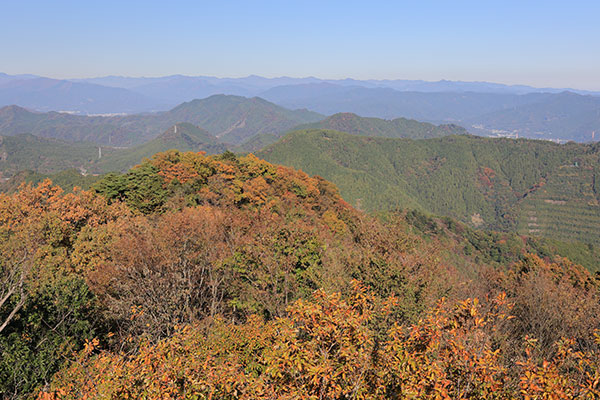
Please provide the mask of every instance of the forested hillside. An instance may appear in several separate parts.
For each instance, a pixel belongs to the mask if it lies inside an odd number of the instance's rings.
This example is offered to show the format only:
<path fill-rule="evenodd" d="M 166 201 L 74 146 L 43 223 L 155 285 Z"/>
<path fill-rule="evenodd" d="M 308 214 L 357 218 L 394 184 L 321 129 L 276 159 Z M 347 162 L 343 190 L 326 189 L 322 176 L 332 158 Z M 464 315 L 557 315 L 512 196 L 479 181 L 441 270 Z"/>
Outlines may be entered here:
<path fill-rule="evenodd" d="M 60 140 L 37 137 L 32 135 L 0 136 L 0 177 L 7 179 L 20 172 L 28 170 L 41 174 L 55 174 L 70 169 L 75 169 L 84 175 L 111 172 L 123 172 L 138 164 L 146 157 L 150 157 L 156 153 L 173 149 L 178 149 L 182 151 L 202 151 L 212 154 L 225 152 L 226 147 L 206 131 L 191 124 L 185 123 L 180 123 L 171 127 L 156 138 L 144 144 L 129 148 L 117 148 L 106 146 L 99 146 L 89 143 L 71 143 Z"/>
<path fill-rule="evenodd" d="M 304 130 L 291 133 L 275 144 L 258 153 L 267 160 L 301 169 L 307 173 L 319 175 L 333 182 L 340 188 L 342 196 L 353 205 L 368 210 L 377 210 L 409 207 L 441 215 L 447 215 L 477 226 L 569 240 L 581 240 L 592 243 L 600 239 L 600 194 L 597 183 L 600 165 L 600 146 L 570 143 L 563 146 L 543 141 L 500 139 L 489 139 L 471 136 L 451 136 L 438 139 L 421 140 L 366 138 L 329 130 Z"/>
<path fill-rule="evenodd" d="M 265 162 L 251 155 L 238 158 L 230 152 L 217 156 L 172 151 L 158 154 L 125 174 L 112 174 L 95 183 L 92 191 L 66 194 L 47 181 L 35 186 L 24 186 L 12 195 L 0 195 L 0 264 L 2 270 L 0 316 L 0 394 L 17 399 L 41 392 L 40 399 L 169 398 L 397 398 L 533 398 L 558 391 L 572 397 L 592 396 L 598 392 L 598 342 L 593 333 L 599 326 L 599 281 L 589 271 L 558 255 L 561 244 L 507 234 L 477 231 L 447 218 L 437 220 L 414 211 L 386 214 L 376 218 L 355 210 L 340 197 L 334 184 L 299 171 Z M 599 254 L 583 249 L 588 261 L 597 266 Z"/>
<path fill-rule="evenodd" d="M 175 149 L 182 151 L 192 151 L 197 152 L 201 151 L 211 154 L 221 153 L 226 150 L 226 146 L 221 143 L 207 131 L 191 124 L 187 123 L 178 123 L 168 129 L 156 138 L 142 145 L 125 149 L 115 149 L 111 151 L 104 157 L 90 164 L 88 168 L 92 171 L 97 173 L 110 172 L 118 172 L 125 171 L 140 163 L 144 158 L 148 158 L 159 152 Z"/>
<path fill-rule="evenodd" d="M 33 170 L 45 174 L 54 173 L 64 170 L 74 168 L 78 169 L 83 168 L 98 160 L 99 154 L 98 146 L 88 143 L 69 143 L 61 140 L 41 138 L 33 135 L 24 134 L 13 136 L 0 136 L 0 176 L 9 177 L 22 170 Z M 111 148 L 104 148 L 104 154 L 108 155 L 115 150 Z"/>

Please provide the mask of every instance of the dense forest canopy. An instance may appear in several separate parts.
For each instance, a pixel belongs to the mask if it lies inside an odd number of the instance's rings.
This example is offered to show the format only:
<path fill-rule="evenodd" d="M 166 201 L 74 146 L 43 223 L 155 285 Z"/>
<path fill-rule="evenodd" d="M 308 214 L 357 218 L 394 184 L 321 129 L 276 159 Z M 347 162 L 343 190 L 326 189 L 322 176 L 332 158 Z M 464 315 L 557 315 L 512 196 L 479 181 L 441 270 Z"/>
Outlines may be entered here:
<path fill-rule="evenodd" d="M 419 209 L 438 215 L 447 215 L 473 225 L 498 230 L 516 231 L 522 234 L 544 236 L 570 241 L 577 240 L 594 243 L 600 240 L 600 193 L 597 182 L 600 171 L 600 148 L 597 144 L 582 144 L 570 143 L 562 145 L 545 141 L 484 138 L 464 135 L 422 140 L 374 138 L 346 134 L 341 132 L 315 129 L 295 131 L 256 154 L 268 160 L 301 169 L 310 174 L 317 174 L 335 183 L 346 200 L 357 207 L 372 211 L 407 207 Z"/>
<path fill-rule="evenodd" d="M 343 200 L 332 183 L 291 168 L 271 164 L 252 155 L 240 157 L 228 152 L 214 156 L 191 152 L 160 152 L 124 174 L 110 174 L 95 182 L 89 192 L 77 189 L 68 194 L 48 181 L 24 185 L 12 194 L 0 194 L 0 392 L 7 398 L 73 399 L 78 398 L 340 398 L 596 398 L 599 394 L 600 276 L 566 257 L 560 243 L 511 234 L 478 231 L 449 218 L 434 218 L 417 211 L 398 211 L 375 216 L 358 211 Z M 589 262 L 599 255 L 583 248 Z"/>

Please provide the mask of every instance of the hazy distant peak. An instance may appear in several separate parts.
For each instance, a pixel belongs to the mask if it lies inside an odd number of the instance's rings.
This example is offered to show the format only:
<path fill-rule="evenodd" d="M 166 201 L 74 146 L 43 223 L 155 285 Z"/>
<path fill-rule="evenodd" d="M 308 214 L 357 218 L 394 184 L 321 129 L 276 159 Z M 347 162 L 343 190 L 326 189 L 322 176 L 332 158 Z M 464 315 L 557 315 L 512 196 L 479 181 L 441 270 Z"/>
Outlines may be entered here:
<path fill-rule="evenodd" d="M 4 116 L 13 115 L 25 115 L 37 113 L 37 112 L 32 111 L 20 106 L 16 105 L 10 105 L 0 108 L 0 115 L 4 117 Z"/>

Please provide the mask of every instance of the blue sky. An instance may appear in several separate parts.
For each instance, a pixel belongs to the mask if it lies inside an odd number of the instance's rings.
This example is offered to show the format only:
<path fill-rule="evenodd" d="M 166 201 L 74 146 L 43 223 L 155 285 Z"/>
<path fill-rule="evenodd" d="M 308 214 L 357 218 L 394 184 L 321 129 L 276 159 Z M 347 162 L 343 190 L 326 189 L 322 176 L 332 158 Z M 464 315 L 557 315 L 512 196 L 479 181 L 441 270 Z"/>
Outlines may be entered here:
<path fill-rule="evenodd" d="M 250 75 L 374 79 L 475 80 L 600 90 L 600 1 L 489 1 L 485 0 L 473 1 L 325 1 L 160 1 L 21 1 L 2 2 L 0 10 L 0 71 L 8 73 L 31 73 L 59 78 L 112 75 L 153 76 L 176 74 L 226 76 L 237 77 Z"/>

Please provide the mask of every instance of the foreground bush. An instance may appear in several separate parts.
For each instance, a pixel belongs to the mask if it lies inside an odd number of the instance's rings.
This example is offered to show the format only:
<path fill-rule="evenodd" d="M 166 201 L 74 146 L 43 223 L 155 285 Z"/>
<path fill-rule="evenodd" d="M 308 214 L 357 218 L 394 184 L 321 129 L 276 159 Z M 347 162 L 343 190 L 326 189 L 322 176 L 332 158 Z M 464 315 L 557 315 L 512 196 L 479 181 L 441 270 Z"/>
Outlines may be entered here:
<path fill-rule="evenodd" d="M 57 376 L 50 390 L 40 394 L 38 399 L 104 399 L 108 398 L 163 399 L 438 399 L 549 399 L 598 398 L 600 394 L 600 362 L 597 354 L 574 350 L 575 343 L 566 339 L 556 343 L 558 351 L 551 360 L 538 359 L 535 339 L 527 339 L 523 344 L 521 356 L 508 367 L 496 343 L 499 328 L 510 320 L 510 305 L 503 294 L 481 305 L 476 299 L 468 299 L 451 308 L 442 303 L 415 324 L 404 328 L 386 319 L 394 307 L 394 298 L 380 302 L 355 281 L 353 293 L 348 297 L 316 291 L 310 301 L 298 301 L 290 307 L 286 317 L 265 323 L 261 318 L 251 318 L 243 325 L 233 325 L 217 319 L 209 327 L 189 326 L 181 328 L 170 338 L 153 345 L 142 344 L 135 356 L 95 350 L 97 342 L 91 341 L 75 362 Z"/>

